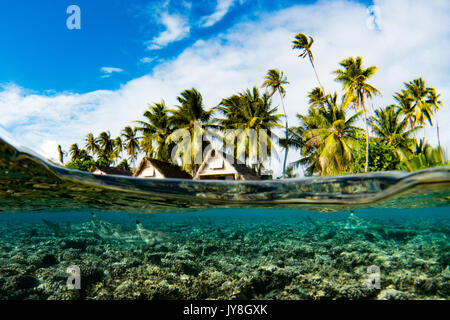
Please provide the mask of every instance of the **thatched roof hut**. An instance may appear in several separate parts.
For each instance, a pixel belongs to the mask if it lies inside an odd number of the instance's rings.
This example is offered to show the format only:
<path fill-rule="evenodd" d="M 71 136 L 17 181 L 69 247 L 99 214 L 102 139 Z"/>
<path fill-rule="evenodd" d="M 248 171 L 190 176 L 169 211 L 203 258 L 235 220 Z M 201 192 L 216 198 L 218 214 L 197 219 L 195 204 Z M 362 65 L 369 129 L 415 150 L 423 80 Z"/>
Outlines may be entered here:
<path fill-rule="evenodd" d="M 122 168 L 112 167 L 108 167 L 99 165 L 95 165 L 91 168 L 91 172 L 95 174 L 106 175 L 117 175 L 132 176 L 132 172 L 128 170 L 120 169 Z"/>
<path fill-rule="evenodd" d="M 238 160 L 222 152 L 211 149 L 207 154 L 199 169 L 194 177 L 194 180 L 260 180 L 261 178 L 251 169 L 244 164 L 238 162 Z"/>
<path fill-rule="evenodd" d="M 192 176 L 187 173 L 177 166 L 164 161 L 148 158 L 143 158 L 133 175 L 134 177 L 143 178 L 149 178 L 160 179 L 169 178 L 188 179 L 192 179 Z"/>

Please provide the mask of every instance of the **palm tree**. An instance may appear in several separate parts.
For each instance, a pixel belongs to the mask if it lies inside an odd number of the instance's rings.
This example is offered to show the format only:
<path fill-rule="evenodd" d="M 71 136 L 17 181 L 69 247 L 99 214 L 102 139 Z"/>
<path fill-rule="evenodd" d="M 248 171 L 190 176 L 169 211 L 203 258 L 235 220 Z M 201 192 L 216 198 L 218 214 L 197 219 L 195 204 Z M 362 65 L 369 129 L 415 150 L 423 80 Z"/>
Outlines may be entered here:
<path fill-rule="evenodd" d="M 169 110 L 172 114 L 170 117 L 170 123 L 174 130 L 166 139 L 166 143 L 177 143 L 174 158 L 182 157 L 183 168 L 189 168 L 194 175 L 196 173 L 202 160 L 202 152 L 210 142 L 204 141 L 203 136 L 206 132 L 206 128 L 210 127 L 211 116 L 215 109 L 205 110 L 203 104 L 202 94 L 194 88 L 183 91 L 177 99 L 180 104 L 177 109 Z"/>
<path fill-rule="evenodd" d="M 129 165 L 127 161 L 127 159 L 123 159 L 118 165 L 117 167 L 122 169 L 125 170 L 131 170 Z"/>
<path fill-rule="evenodd" d="M 394 99 L 399 103 L 399 106 L 409 121 L 412 129 L 416 127 L 423 127 L 426 121 L 428 121 L 432 127 L 432 115 L 439 110 L 442 103 L 439 99 L 440 96 L 434 88 L 428 87 L 425 86 L 425 81 L 421 78 L 419 78 L 404 84 L 406 88 L 399 93 L 398 92 L 394 95 Z M 440 149 L 439 126 L 437 122 L 437 128 L 438 144 Z M 425 138 L 425 131 L 424 136 Z"/>
<path fill-rule="evenodd" d="M 289 141 L 292 146 L 301 151 L 302 159 L 291 163 L 289 167 L 297 167 L 301 165 L 305 166 L 305 175 L 311 175 L 318 172 L 322 175 L 334 175 L 344 171 L 351 171 L 355 152 L 357 152 L 359 147 L 357 139 L 360 129 L 353 125 L 361 113 L 360 111 L 348 119 L 346 118 L 347 108 L 352 101 L 344 96 L 339 106 L 337 102 L 337 94 L 324 96 L 320 94 L 320 89 L 316 88 L 309 93 L 310 100 L 309 101 L 310 105 L 307 115 L 296 114 L 300 121 L 300 125 L 290 129 L 291 136 Z"/>
<path fill-rule="evenodd" d="M 318 106 L 323 106 L 326 101 L 326 98 L 323 91 L 318 86 L 308 93 L 309 103 L 310 107 L 314 108 Z"/>
<path fill-rule="evenodd" d="M 69 151 L 71 155 L 71 161 L 73 162 L 79 160 L 84 161 L 93 159 L 92 158 L 87 152 L 85 149 L 79 149 L 78 145 L 75 143 L 73 144 L 72 144 Z"/>
<path fill-rule="evenodd" d="M 409 171 L 413 171 L 417 170 L 446 164 L 447 160 L 445 156 L 440 148 L 433 148 L 423 137 L 416 146 L 413 156 L 403 163 Z"/>
<path fill-rule="evenodd" d="M 80 150 L 77 144 L 75 143 L 73 144 L 72 144 L 69 150 L 69 152 L 71 156 L 71 160 L 72 162 L 78 160 L 80 156 Z"/>
<path fill-rule="evenodd" d="M 318 160 L 317 147 L 313 140 L 306 141 L 305 137 L 306 133 L 314 129 L 318 129 L 324 126 L 322 114 L 323 114 L 320 109 L 324 110 L 327 99 L 320 87 L 316 87 L 308 93 L 309 103 L 308 115 L 302 115 L 297 112 L 297 117 L 301 125 L 289 129 L 289 137 L 286 143 L 283 139 L 283 142 L 296 149 L 300 150 L 302 158 L 289 164 L 289 167 L 296 168 L 300 166 L 305 166 L 304 174 L 309 176 L 315 172 L 320 171 L 320 166 Z"/>
<path fill-rule="evenodd" d="M 85 143 L 85 148 L 87 152 L 92 154 L 93 155 L 97 154 L 99 150 L 99 146 L 97 142 L 92 133 L 89 133 L 86 138 L 85 140 L 86 144 Z"/>
<path fill-rule="evenodd" d="M 415 125 L 424 125 L 427 120 L 432 127 L 432 124 L 433 107 L 427 100 L 432 89 L 425 86 L 425 82 L 422 78 L 418 78 L 405 84 L 408 93 L 412 100 L 413 105 Z"/>
<path fill-rule="evenodd" d="M 289 84 L 286 77 L 284 76 L 283 72 L 276 69 L 270 69 L 267 74 L 265 78 L 266 79 L 262 85 L 262 87 L 271 88 L 272 90 L 271 94 L 268 96 L 272 97 L 274 93 L 278 91 L 281 101 L 285 118 L 286 131 L 285 134 L 285 139 L 288 140 L 288 120 L 283 98 L 284 98 L 285 94 L 285 90 L 283 86 L 285 84 Z M 283 164 L 283 177 L 286 177 L 286 164 L 288 152 L 288 144 L 285 144 L 285 154 Z"/>
<path fill-rule="evenodd" d="M 394 106 L 396 106 L 403 115 L 404 113 L 405 119 L 409 120 L 410 127 L 413 133 L 417 144 L 416 129 L 414 116 L 415 116 L 413 105 L 413 101 L 412 99 L 406 90 L 402 90 L 401 92 L 396 92 L 393 96 L 395 100 L 396 100 L 398 104 Z"/>
<path fill-rule="evenodd" d="M 79 157 L 78 155 L 79 160 L 83 161 L 87 161 L 92 160 L 92 156 L 89 155 L 85 149 L 80 149 L 79 152 Z"/>
<path fill-rule="evenodd" d="M 109 165 L 111 163 L 113 154 L 114 144 L 114 143 L 109 132 L 101 132 L 99 136 L 96 140 L 99 146 L 99 152 L 98 150 L 99 158 L 100 159 L 104 161 Z"/>
<path fill-rule="evenodd" d="M 273 148 L 271 140 L 271 136 L 275 136 L 272 131 L 274 127 L 283 127 L 278 123 L 283 115 L 276 113 L 278 107 L 272 108 L 270 96 L 266 92 L 262 97 L 256 86 L 252 90 L 248 89 L 246 91 L 222 100 L 220 104 L 217 108 L 225 117 L 217 120 L 220 130 L 226 133 L 225 140 L 232 145 L 233 149 L 232 153 L 238 159 L 243 157 L 245 163 L 249 154 L 254 156 L 261 161 L 265 159 L 266 154 L 263 150 L 267 150 L 267 156 L 270 156 Z M 262 164 L 257 160 L 255 164 L 258 170 L 262 170 Z"/>
<path fill-rule="evenodd" d="M 138 152 L 140 148 L 138 139 L 136 136 L 136 128 L 131 128 L 130 126 L 126 126 L 122 131 L 121 135 L 124 139 L 124 145 L 128 155 L 129 155 L 130 162 L 133 164 L 136 159 Z"/>
<path fill-rule="evenodd" d="M 146 119 L 146 121 L 136 121 L 140 126 L 136 127 L 136 130 L 141 132 L 144 134 L 140 137 L 142 150 L 146 153 L 147 156 L 152 156 L 159 160 L 168 161 L 170 160 L 170 149 L 167 140 L 168 136 L 172 133 L 168 111 L 164 101 L 159 102 L 149 106 L 149 110 L 146 110 L 143 115 Z M 152 143 L 156 142 L 156 148 L 153 148 Z"/>
<path fill-rule="evenodd" d="M 370 121 L 373 131 L 381 140 L 384 144 L 389 145 L 396 149 L 401 161 L 405 160 L 411 152 L 412 143 L 413 139 L 409 138 L 414 129 L 407 130 L 408 124 L 408 120 L 405 116 L 402 120 L 402 110 L 393 105 L 389 105 L 386 109 L 377 109 L 375 112 L 375 116 L 371 117 Z"/>
<path fill-rule="evenodd" d="M 441 95 L 436 92 L 435 88 L 429 88 L 429 94 L 426 103 L 433 107 L 433 113 L 437 113 L 437 112 L 442 105 L 442 101 L 438 99 Z M 438 149 L 441 149 L 440 141 L 439 126 L 438 120 L 435 116 L 436 121 L 437 133 L 438 145 Z"/>
<path fill-rule="evenodd" d="M 344 59 L 340 64 L 344 69 L 338 69 L 333 72 L 338 76 L 334 79 L 342 83 L 346 92 L 347 99 L 352 99 L 354 102 L 356 110 L 362 109 L 364 113 L 364 117 L 366 128 L 366 157 L 365 172 L 368 172 L 369 158 L 369 132 L 367 112 L 365 104 L 365 98 L 370 99 L 375 95 L 380 94 L 378 89 L 367 83 L 367 80 L 376 73 L 378 67 L 372 66 L 365 69 L 362 66 L 362 57 L 357 56 L 356 60 L 352 57 Z"/>
<path fill-rule="evenodd" d="M 311 50 L 312 45 L 314 41 L 313 37 L 309 36 L 309 40 L 306 35 L 302 33 L 298 33 L 295 37 L 295 40 L 291 42 L 293 43 L 292 48 L 294 49 L 298 49 L 303 50 L 299 57 L 305 58 L 307 55 L 309 59 L 315 73 L 316 78 L 323 92 L 325 92 L 324 88 L 319 79 L 314 63 L 314 57 Z"/>
<path fill-rule="evenodd" d="M 358 133 L 360 129 L 354 125 L 361 113 L 357 113 L 348 119 L 346 117 L 346 109 L 351 101 L 343 97 L 340 105 L 337 104 L 337 93 L 332 96 L 327 94 L 326 99 L 325 108 L 318 109 L 322 119 L 321 128 L 311 130 L 306 136 L 309 140 L 313 139 L 316 143 L 320 143 L 324 145 L 319 147 L 320 153 L 318 160 L 321 168 L 321 175 L 334 175 L 344 171 L 350 171 L 352 167 L 352 161 L 354 158 L 354 154 L 358 149 Z"/>
<path fill-rule="evenodd" d="M 151 135 L 144 133 L 141 137 L 137 137 L 141 139 L 140 144 L 141 150 L 144 154 L 145 157 L 160 159 L 161 161 L 161 156 L 155 155 L 155 151 L 153 147 L 153 140 Z M 166 161 L 170 161 L 169 159 L 165 159 Z"/>
<path fill-rule="evenodd" d="M 289 132 L 288 139 L 280 139 L 280 144 L 289 146 L 291 148 L 299 150 L 303 158 L 300 159 L 289 164 L 288 167 L 289 168 L 295 169 L 301 166 L 306 166 L 306 171 L 302 168 L 305 175 L 312 175 L 315 167 L 316 167 L 314 158 L 313 160 L 314 148 L 310 145 L 306 145 L 304 137 L 307 131 L 312 128 L 319 128 L 313 124 L 317 118 L 312 115 L 312 112 L 318 111 L 310 107 L 309 112 L 307 116 L 304 116 L 298 113 L 297 112 L 297 117 L 300 122 L 299 126 L 289 128 Z M 310 157 L 310 159 L 306 158 Z"/>
<path fill-rule="evenodd" d="M 120 157 L 121 154 L 123 150 L 123 142 L 121 136 L 117 136 L 113 141 L 114 149 L 113 147 L 112 157 L 115 163 L 117 163 L 117 161 Z"/>

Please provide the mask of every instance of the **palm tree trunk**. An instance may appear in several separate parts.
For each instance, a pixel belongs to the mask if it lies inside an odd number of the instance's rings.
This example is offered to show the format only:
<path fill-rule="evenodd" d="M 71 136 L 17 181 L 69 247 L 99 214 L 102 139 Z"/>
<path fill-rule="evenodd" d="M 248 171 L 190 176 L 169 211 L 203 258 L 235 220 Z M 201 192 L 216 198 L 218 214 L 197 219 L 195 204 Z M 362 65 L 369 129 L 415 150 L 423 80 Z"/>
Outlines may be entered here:
<path fill-rule="evenodd" d="M 314 64 L 310 56 L 310 61 L 312 65 L 316 78 L 322 90 L 324 95 L 325 95 L 325 91 L 323 86 L 322 83 L 321 83 L 319 78 Z"/>
<path fill-rule="evenodd" d="M 441 163 L 443 164 L 444 162 L 443 155 L 440 143 L 440 139 L 439 128 L 438 119 L 436 118 L 437 135 L 438 143 L 438 149 L 440 153 Z"/>
<path fill-rule="evenodd" d="M 366 129 L 366 158 L 365 169 L 365 173 L 369 172 L 368 171 L 369 159 L 369 131 L 367 117 L 366 110 L 363 102 L 362 104 L 364 112 L 365 123 Z"/>
<path fill-rule="evenodd" d="M 416 143 L 416 147 L 418 144 L 417 137 L 416 135 L 415 128 L 411 119 L 410 117 L 409 121 L 410 121 L 411 130 L 413 130 L 414 138 Z"/>
<path fill-rule="evenodd" d="M 440 141 L 440 137 L 439 128 L 438 119 L 436 118 L 437 133 L 438 145 L 439 150 L 441 146 Z"/>
<path fill-rule="evenodd" d="M 283 166 L 283 178 L 286 178 L 286 166 L 288 151 L 288 124 L 287 115 L 281 91 L 279 91 L 280 96 L 282 104 L 283 110 L 285 116 L 286 130 L 285 134 L 286 142 L 284 159 Z"/>

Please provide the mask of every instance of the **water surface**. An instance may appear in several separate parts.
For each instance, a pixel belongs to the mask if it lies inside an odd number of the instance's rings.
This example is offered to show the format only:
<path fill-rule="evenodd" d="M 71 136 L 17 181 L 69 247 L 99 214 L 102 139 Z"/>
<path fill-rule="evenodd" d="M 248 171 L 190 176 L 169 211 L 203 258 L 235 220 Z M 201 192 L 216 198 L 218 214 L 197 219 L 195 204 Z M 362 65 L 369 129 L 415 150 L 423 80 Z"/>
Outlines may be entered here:
<path fill-rule="evenodd" d="M 450 272 L 448 266 L 450 258 L 450 167 L 442 167 L 411 173 L 394 172 L 326 178 L 312 178 L 270 181 L 195 181 L 139 179 L 116 176 L 98 176 L 78 171 L 69 170 L 44 160 L 30 151 L 15 147 L 0 139 L 0 299 L 448 299 L 450 295 Z M 68 266 L 79 266 L 81 275 L 81 289 L 68 290 L 66 282 L 69 275 L 66 271 Z M 375 266 L 380 271 L 376 274 L 368 273 L 368 268 Z"/>

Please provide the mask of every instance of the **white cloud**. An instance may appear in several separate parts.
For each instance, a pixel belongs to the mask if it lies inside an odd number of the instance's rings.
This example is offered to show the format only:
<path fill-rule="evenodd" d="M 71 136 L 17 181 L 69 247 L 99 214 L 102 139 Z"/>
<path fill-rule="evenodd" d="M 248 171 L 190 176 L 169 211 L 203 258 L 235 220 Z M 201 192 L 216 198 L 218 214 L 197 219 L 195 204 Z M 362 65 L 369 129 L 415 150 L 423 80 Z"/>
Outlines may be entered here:
<path fill-rule="evenodd" d="M 156 58 L 157 57 L 144 57 L 140 59 L 140 63 L 146 64 L 144 63 L 149 63 L 153 62 Z"/>
<path fill-rule="evenodd" d="M 113 73 L 122 73 L 124 70 L 120 68 L 112 67 L 102 67 L 100 70 L 101 73 L 103 73 L 102 78 L 106 78 L 110 77 Z"/>
<path fill-rule="evenodd" d="M 217 0 L 217 4 L 214 13 L 202 19 L 203 23 L 202 26 L 204 27 L 208 27 L 212 26 L 219 21 L 227 14 L 229 10 L 232 6 L 234 4 L 235 0 Z"/>
<path fill-rule="evenodd" d="M 190 10 L 192 7 L 192 3 L 188 1 L 183 1 L 182 6 L 187 9 Z"/>
<path fill-rule="evenodd" d="M 128 82 L 116 91 L 95 91 L 85 94 L 63 93 L 47 96 L 34 94 L 14 85 L 6 86 L 0 93 L 0 124 L 22 143 L 41 153 L 51 154 L 47 149 L 57 142 L 66 150 L 74 141 L 84 145 L 83 139 L 89 131 L 97 135 L 104 130 L 110 130 L 115 137 L 125 125 L 133 125 L 132 121 L 140 118 L 148 103 L 157 102 L 164 98 L 168 106 L 176 105 L 176 96 L 186 88 L 197 87 L 203 95 L 205 106 L 210 107 L 217 105 L 221 98 L 255 85 L 260 86 L 268 69 L 274 67 L 283 70 L 291 84 L 287 87 L 286 104 L 290 125 L 296 125 L 295 113 L 307 111 L 307 92 L 317 84 L 309 61 L 298 58 L 298 52 L 292 51 L 291 42 L 297 32 L 304 32 L 314 37 L 313 51 L 319 76 L 327 91 L 341 91 L 341 86 L 333 80 L 332 70 L 338 69 L 338 64 L 344 57 L 361 55 L 365 66 L 376 65 L 380 69 L 370 82 L 382 91 L 383 95 L 373 100 L 374 108 L 393 103 L 392 94 L 403 87 L 403 82 L 422 77 L 442 95 L 443 107 L 438 113 L 442 145 L 450 151 L 450 128 L 446 123 L 450 117 L 450 85 L 449 72 L 450 32 L 443 22 L 450 19 L 450 4 L 444 0 L 424 3 L 410 0 L 376 2 L 380 9 L 381 30 L 367 28 L 367 8 L 360 4 L 345 1 L 319 2 L 313 5 L 298 6 L 273 13 L 263 14 L 257 21 L 238 24 L 221 37 L 205 41 L 199 40 L 175 59 L 158 65 L 151 74 Z M 426 133 L 431 143 L 436 143 L 435 129 L 427 128 Z M 289 161 L 298 160 L 298 152 L 290 151 Z M 274 97 L 274 103 L 279 104 L 278 97 Z M 275 171 L 280 174 L 280 163 Z"/>
<path fill-rule="evenodd" d="M 187 22 L 187 18 L 175 14 L 171 15 L 164 11 L 161 16 L 160 23 L 162 23 L 166 29 L 157 36 L 147 43 L 147 48 L 150 50 L 159 49 L 167 45 L 172 42 L 180 40 L 184 38 L 188 35 L 190 31 L 190 27 Z"/>
<path fill-rule="evenodd" d="M 123 72 L 123 69 L 119 68 L 111 67 L 102 67 L 101 70 L 103 73 L 109 74 L 114 73 L 114 72 L 119 73 Z"/>

